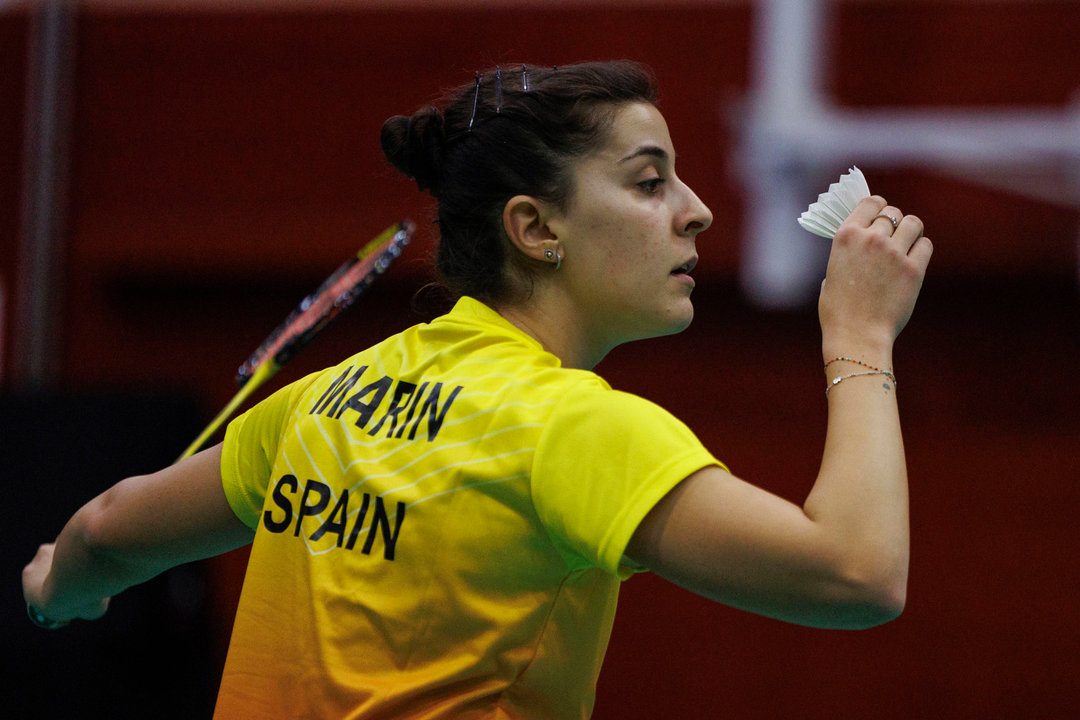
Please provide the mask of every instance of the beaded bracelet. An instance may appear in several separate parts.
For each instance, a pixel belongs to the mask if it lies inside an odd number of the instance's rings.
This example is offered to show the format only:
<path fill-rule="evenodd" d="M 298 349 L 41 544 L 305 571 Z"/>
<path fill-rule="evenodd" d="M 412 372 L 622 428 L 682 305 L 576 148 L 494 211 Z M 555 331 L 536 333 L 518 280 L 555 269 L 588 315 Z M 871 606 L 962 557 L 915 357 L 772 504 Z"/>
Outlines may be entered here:
<path fill-rule="evenodd" d="M 893 382 L 894 388 L 896 385 L 896 380 L 894 375 L 891 371 L 876 370 L 870 371 L 856 372 L 845 375 L 839 376 L 830 381 L 825 390 L 826 397 L 830 390 L 844 380 L 855 377 L 877 375 L 885 375 Z"/>
<path fill-rule="evenodd" d="M 867 371 L 856 372 L 836 377 L 830 381 L 826 388 L 825 393 L 827 397 L 829 392 L 834 386 L 847 379 L 857 377 L 875 375 L 884 375 L 890 379 L 894 387 L 898 385 L 896 377 L 892 370 L 886 370 L 875 367 L 858 359 L 841 356 L 832 359 L 825 363 L 824 369 L 827 371 L 830 366 L 835 363 L 840 361 L 852 363 L 867 368 Z"/>
<path fill-rule="evenodd" d="M 833 364 L 841 361 L 853 363 L 877 372 L 892 372 L 875 367 L 855 358 L 841 356 L 832 359 L 825 363 L 824 368 L 826 370 Z"/>

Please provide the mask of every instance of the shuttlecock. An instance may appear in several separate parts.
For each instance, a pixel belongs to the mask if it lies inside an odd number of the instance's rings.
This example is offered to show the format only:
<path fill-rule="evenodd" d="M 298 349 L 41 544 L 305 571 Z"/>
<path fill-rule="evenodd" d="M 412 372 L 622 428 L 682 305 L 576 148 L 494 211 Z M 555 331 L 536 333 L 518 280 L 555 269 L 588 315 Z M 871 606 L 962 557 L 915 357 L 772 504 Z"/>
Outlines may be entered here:
<path fill-rule="evenodd" d="M 806 230 L 816 235 L 830 239 L 834 237 L 840 226 L 860 201 L 870 196 L 870 191 L 864 176 L 858 168 L 853 166 L 848 173 L 841 176 L 838 182 L 831 184 L 826 192 L 819 195 L 817 200 L 798 218 L 798 223 Z"/>

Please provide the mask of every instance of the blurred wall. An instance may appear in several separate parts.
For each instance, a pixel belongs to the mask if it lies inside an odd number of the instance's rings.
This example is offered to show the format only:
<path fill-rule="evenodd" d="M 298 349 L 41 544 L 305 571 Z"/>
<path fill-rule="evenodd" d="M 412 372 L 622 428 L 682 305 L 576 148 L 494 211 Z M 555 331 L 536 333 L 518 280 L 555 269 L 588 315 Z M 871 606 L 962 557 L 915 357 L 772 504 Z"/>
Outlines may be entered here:
<path fill-rule="evenodd" d="M 393 5 L 349 2 L 252 10 L 251 2 L 183 11 L 176 3 L 90 3 L 77 13 L 73 142 L 63 254 L 59 392 L 175 393 L 196 403 L 208 420 L 231 395 L 233 370 L 294 305 L 362 242 L 402 216 L 418 220 L 419 237 L 385 280 L 278 377 L 275 387 L 422 318 L 412 294 L 424 282 L 431 241 L 432 203 L 382 161 L 376 139 L 383 119 L 429 103 L 441 88 L 470 81 L 474 68 L 629 57 L 655 68 L 682 175 L 712 209 L 717 223 L 700 241 L 698 321 L 684 336 L 621 347 L 598 369 L 617 386 L 653 398 L 686 420 L 736 473 L 800 503 L 813 479 L 824 433 L 818 336 L 813 308 L 768 314 L 743 304 L 733 282 L 741 245 L 742 194 L 730 162 L 740 104 L 748 90 L 752 2 Z M 875 191 L 924 219 L 937 248 L 923 299 L 898 348 L 897 365 L 912 474 L 914 553 L 909 611 L 885 628 L 858 633 L 809 631 L 717 607 L 649 576 L 627 582 L 595 717 L 1053 717 L 1076 705 L 1080 670 L 1080 573 L 1074 560 L 1080 453 L 1076 206 L 1049 203 L 949 178 L 928 167 L 867 167 L 854 158 Z M 1066 107 L 1080 86 L 1080 6 L 1073 2 L 879 2 L 836 2 L 829 27 L 830 93 L 837 103 L 858 107 Z M 17 244 L 29 12 L 17 7 L 0 13 L 0 274 L 9 293 L 5 348 L 12 348 L 11 289 L 21 267 Z M 206 671 L 217 673 L 244 561 L 242 552 L 205 566 L 218 643 Z"/>

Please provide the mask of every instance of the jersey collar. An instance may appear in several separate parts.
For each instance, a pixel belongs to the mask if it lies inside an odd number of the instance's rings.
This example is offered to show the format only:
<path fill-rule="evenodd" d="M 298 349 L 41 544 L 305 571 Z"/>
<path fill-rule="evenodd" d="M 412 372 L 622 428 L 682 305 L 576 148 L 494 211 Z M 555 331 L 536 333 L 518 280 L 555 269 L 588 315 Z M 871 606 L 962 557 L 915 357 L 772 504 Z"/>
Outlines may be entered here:
<path fill-rule="evenodd" d="M 462 296 L 455 304 L 452 310 L 448 313 L 447 317 L 456 320 L 482 324 L 497 328 L 502 333 L 521 341 L 542 352 L 547 352 L 539 341 L 513 324 L 493 309 L 480 301 L 469 296 Z"/>

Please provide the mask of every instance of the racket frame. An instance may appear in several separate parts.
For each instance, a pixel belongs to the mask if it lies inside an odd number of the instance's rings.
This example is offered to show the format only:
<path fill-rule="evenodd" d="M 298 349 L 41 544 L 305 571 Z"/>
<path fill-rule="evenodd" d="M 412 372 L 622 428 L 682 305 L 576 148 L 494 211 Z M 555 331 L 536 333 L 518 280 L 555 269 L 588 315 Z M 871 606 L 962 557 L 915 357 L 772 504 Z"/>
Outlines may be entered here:
<path fill-rule="evenodd" d="M 315 291 L 304 298 L 299 305 L 266 339 L 239 369 L 236 378 L 241 388 L 179 457 L 177 462 L 195 454 L 236 410 L 261 386 L 316 337 L 343 311 L 379 277 L 402 252 L 411 239 L 415 227 L 410 221 L 405 220 L 386 229 L 358 251 L 356 255 L 337 268 Z M 342 285 L 356 266 L 373 258 L 372 266 L 358 280 Z M 310 314 L 315 319 L 297 332 L 293 327 Z"/>

